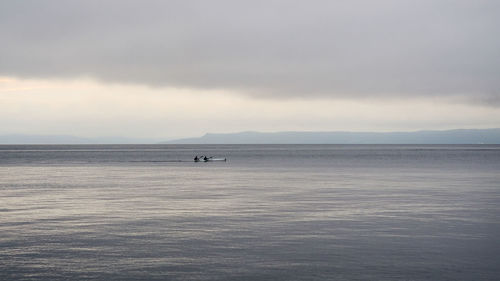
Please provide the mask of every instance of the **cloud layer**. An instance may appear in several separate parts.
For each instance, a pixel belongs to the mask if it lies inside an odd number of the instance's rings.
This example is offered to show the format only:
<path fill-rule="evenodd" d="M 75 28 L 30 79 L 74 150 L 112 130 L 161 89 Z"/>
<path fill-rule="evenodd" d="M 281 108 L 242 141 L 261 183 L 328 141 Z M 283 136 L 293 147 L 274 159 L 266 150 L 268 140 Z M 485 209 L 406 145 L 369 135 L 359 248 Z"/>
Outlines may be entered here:
<path fill-rule="evenodd" d="M 293 97 L 391 97 L 444 96 L 464 97 L 468 100 L 500 104 L 500 2 L 483 0 L 473 1 L 409 0 L 351 1 L 54 1 L 1 1 L 0 6 L 0 75 L 33 78 L 59 78 L 90 77 L 103 81 L 165 87 L 180 87 L 202 89 L 221 89 L 270 98 Z"/>

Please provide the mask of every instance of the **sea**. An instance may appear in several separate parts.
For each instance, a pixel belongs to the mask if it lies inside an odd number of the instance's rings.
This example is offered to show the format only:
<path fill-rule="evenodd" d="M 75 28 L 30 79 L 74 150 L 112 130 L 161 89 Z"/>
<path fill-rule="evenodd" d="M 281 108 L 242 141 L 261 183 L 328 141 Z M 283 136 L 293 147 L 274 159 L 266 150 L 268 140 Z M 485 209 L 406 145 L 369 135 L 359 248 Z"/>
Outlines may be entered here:
<path fill-rule="evenodd" d="M 0 280 L 500 280 L 500 145 L 0 145 Z M 195 155 L 225 157 L 227 161 L 193 162 Z"/>

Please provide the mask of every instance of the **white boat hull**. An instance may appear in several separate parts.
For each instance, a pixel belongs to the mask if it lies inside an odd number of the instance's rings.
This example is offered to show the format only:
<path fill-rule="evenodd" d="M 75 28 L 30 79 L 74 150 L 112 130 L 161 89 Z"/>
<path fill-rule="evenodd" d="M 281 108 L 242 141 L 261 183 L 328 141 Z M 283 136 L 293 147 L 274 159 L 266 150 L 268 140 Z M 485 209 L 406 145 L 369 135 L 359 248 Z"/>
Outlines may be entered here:
<path fill-rule="evenodd" d="M 207 162 L 222 161 L 226 162 L 228 160 L 225 158 L 209 158 L 205 160 L 203 159 L 194 160 L 194 162 Z"/>

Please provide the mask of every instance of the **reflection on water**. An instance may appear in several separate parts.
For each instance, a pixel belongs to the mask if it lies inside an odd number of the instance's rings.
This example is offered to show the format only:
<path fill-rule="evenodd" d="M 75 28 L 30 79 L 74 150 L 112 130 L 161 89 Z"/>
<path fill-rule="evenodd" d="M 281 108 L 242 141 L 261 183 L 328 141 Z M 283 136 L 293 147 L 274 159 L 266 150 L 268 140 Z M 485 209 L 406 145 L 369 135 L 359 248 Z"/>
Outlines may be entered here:
<path fill-rule="evenodd" d="M 0 280 L 31 280 L 109 279 L 120 280 L 399 280 L 496 280 L 500 272 L 500 188 L 499 184 L 500 148 L 449 147 L 283 146 L 139 146 L 51 147 L 0 147 Z M 230 157 L 227 163 L 156 162 L 160 160 L 188 160 L 201 150 Z"/>

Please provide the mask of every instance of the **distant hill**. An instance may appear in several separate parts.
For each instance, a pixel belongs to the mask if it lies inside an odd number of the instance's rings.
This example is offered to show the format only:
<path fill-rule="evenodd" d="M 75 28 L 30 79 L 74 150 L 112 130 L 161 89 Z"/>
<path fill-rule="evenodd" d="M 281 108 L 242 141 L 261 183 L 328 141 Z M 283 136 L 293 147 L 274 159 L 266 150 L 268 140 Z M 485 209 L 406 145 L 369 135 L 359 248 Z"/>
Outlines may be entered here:
<path fill-rule="evenodd" d="M 167 141 L 162 143 L 177 144 L 500 144 L 500 128 L 493 129 L 465 129 L 438 131 L 395 132 L 386 132 L 382 133 L 378 132 L 277 132 L 273 133 L 251 132 L 246 132 L 222 134 L 216 134 L 210 133 L 198 138 L 189 138 Z"/>
<path fill-rule="evenodd" d="M 500 144 L 500 128 L 494 129 L 468 129 L 437 131 L 393 132 L 380 133 L 376 132 L 276 132 L 272 133 L 252 132 L 246 132 L 222 134 L 209 133 L 201 137 L 195 138 L 186 138 L 160 142 L 166 144 Z M 116 137 L 86 138 L 67 135 L 0 135 L 0 144 L 148 144 L 159 143 L 158 139 L 147 139 Z"/>

